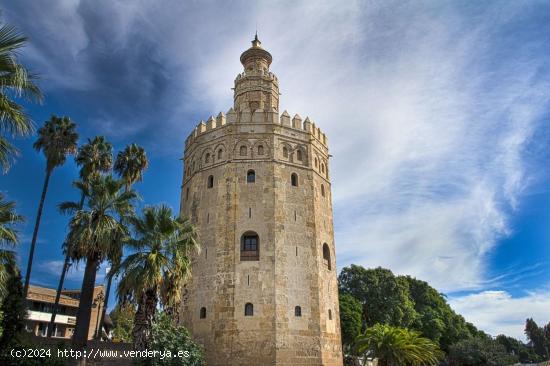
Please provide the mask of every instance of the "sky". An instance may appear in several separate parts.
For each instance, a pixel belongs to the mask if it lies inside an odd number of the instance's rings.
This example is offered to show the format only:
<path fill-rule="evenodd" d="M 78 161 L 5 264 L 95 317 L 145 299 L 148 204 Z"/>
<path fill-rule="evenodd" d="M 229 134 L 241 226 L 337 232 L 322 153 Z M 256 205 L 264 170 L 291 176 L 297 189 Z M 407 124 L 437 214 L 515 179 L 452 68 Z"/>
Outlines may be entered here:
<path fill-rule="evenodd" d="M 353 263 L 369 267 L 380 266 L 424 280 L 446 295 L 452 307 L 481 329 L 493 335 L 504 333 L 522 339 L 525 319 L 532 316 L 540 325 L 550 322 L 550 173 L 547 168 L 550 155 L 550 3 L 543 1 L 257 1 L 165 1 L 71 0 L 46 1 L 0 1 L 3 20 L 18 27 L 30 40 L 19 58 L 35 73 L 46 96 L 43 105 L 24 104 L 38 126 L 52 114 L 69 116 L 77 123 L 81 143 L 96 135 L 105 135 L 118 151 L 133 141 L 145 147 L 151 163 L 142 183 L 135 185 L 144 200 L 140 205 L 166 203 L 178 210 L 184 140 L 197 123 L 232 107 L 233 80 L 242 69 L 238 56 L 248 48 L 257 28 L 262 45 L 274 55 L 271 70 L 280 78 L 280 110 L 310 118 L 328 135 L 338 269 Z M 52 175 L 38 241 L 31 282 L 55 287 L 62 263 L 61 247 L 68 219 L 57 212 L 57 203 L 79 197 L 71 185 L 79 173 L 71 159 Z M 22 154 L 8 174 L 0 177 L 0 190 L 17 203 L 19 212 L 28 219 L 21 228 L 20 263 L 24 269 L 44 175 L 44 158 L 32 149 L 33 138 L 15 140 Z M 80 287 L 83 264 L 70 269 L 66 287 Z M 100 270 L 98 282 L 104 281 L 105 264 Z"/>

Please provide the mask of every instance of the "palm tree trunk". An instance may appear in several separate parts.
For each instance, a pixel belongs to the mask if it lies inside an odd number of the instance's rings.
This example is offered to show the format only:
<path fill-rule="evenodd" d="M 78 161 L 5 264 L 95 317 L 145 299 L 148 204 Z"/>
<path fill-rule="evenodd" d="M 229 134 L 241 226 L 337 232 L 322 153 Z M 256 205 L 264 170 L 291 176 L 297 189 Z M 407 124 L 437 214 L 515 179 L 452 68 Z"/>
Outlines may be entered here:
<path fill-rule="evenodd" d="M 77 313 L 77 319 L 74 336 L 73 337 L 73 348 L 76 350 L 80 350 L 84 349 L 87 343 L 92 306 L 96 275 L 99 262 L 98 257 L 94 255 L 93 257 L 87 258 L 80 299 L 79 306 Z"/>
<path fill-rule="evenodd" d="M 113 276 L 111 276 L 112 268 L 109 271 L 106 292 L 104 301 L 104 305 L 102 311 L 97 333 L 96 336 L 97 339 L 101 339 L 102 329 L 104 322 L 105 317 L 107 308 L 108 306 L 109 296 L 112 283 L 112 280 Z"/>
<path fill-rule="evenodd" d="M 68 252 L 65 257 L 64 263 L 61 275 L 56 294 L 56 296 L 52 312 L 50 323 L 48 329 L 47 337 L 50 338 L 52 335 L 55 323 L 55 319 L 57 314 L 61 293 L 65 278 L 67 272 L 70 265 L 70 257 Z"/>
<path fill-rule="evenodd" d="M 142 295 L 138 305 L 138 307 L 134 317 L 134 327 L 133 331 L 134 345 L 134 349 L 140 351 L 148 349 L 154 316 L 157 304 L 156 290 L 148 290 Z"/>
<path fill-rule="evenodd" d="M 70 252 L 69 243 L 65 243 L 67 247 L 66 249 L 67 251 L 65 258 L 59 283 L 53 308 L 49 327 L 48 328 L 48 332 L 47 336 L 49 339 L 52 335 L 59 304 L 61 292 L 63 287 L 66 274 L 70 266 Z M 79 205 L 79 207 L 81 210 L 84 204 L 85 196 L 86 194 L 82 193 L 81 198 Z"/>
<path fill-rule="evenodd" d="M 47 169 L 41 197 L 39 204 L 36 220 L 33 233 L 28 261 L 25 279 L 24 296 L 26 299 L 28 292 L 29 284 L 32 265 L 34 253 L 38 232 L 45 199 L 51 174 L 51 170 Z"/>

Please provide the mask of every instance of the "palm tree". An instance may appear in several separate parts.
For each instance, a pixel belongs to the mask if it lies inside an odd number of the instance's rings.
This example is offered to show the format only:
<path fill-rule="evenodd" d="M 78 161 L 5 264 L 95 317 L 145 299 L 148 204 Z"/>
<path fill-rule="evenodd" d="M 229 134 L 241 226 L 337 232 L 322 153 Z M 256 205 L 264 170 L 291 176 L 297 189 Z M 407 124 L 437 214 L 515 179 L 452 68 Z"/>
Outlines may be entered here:
<path fill-rule="evenodd" d="M 357 337 L 355 347 L 357 353 L 362 354 L 366 357 L 377 358 L 380 366 L 403 366 L 438 365 L 444 354 L 439 348 L 437 344 L 433 343 L 430 339 L 422 337 L 419 332 L 397 327 L 381 324 L 376 324 Z"/>
<path fill-rule="evenodd" d="M 104 136 L 97 136 L 92 140 L 88 139 L 88 143 L 79 148 L 75 160 L 80 169 L 80 181 L 74 183 L 75 187 L 81 191 L 80 207 L 82 208 L 86 196 L 88 181 L 92 178 L 111 170 L 113 157 L 112 150 L 112 145 L 106 140 Z M 71 265 L 70 258 L 70 251 L 66 242 L 63 246 L 65 254 L 64 264 L 60 278 L 47 335 L 48 337 L 52 336 L 59 304 L 62 289 L 67 271 Z"/>
<path fill-rule="evenodd" d="M 42 101 L 42 94 L 39 88 L 34 84 L 35 76 L 31 74 L 25 67 L 18 63 L 17 56 L 17 51 L 26 44 L 27 38 L 21 35 L 14 27 L 7 25 L 2 25 L 0 28 L 0 168 L 4 173 L 9 169 L 10 163 L 10 156 L 17 155 L 18 151 L 5 137 L 5 135 L 18 136 L 24 136 L 28 135 L 34 131 L 33 123 L 24 111 L 22 107 L 13 100 L 12 97 L 20 98 L 21 97 L 29 100 Z"/>
<path fill-rule="evenodd" d="M 108 142 L 104 136 L 97 136 L 92 140 L 88 139 L 88 143 L 82 146 L 79 150 L 75 160 L 77 165 L 81 167 L 80 172 L 80 179 L 85 182 L 90 180 L 93 177 L 101 173 L 105 173 L 111 170 L 113 163 L 112 145 Z"/>
<path fill-rule="evenodd" d="M 77 145 L 78 135 L 75 130 L 76 126 L 68 117 L 59 118 L 53 114 L 50 119 L 38 130 L 39 136 L 33 146 L 38 151 L 42 151 L 46 158 L 46 174 L 33 233 L 25 279 L 24 296 L 26 297 L 28 291 L 34 253 L 42 212 L 50 177 L 55 168 L 64 164 L 68 154 L 74 154 L 77 149 Z"/>
<path fill-rule="evenodd" d="M 4 195 L 0 192 L 0 304 L 9 290 L 6 287 L 10 274 L 18 272 L 14 250 L 5 248 L 12 248 L 18 244 L 18 232 L 12 227 L 15 225 L 24 221 L 23 217 L 15 212 L 15 202 L 5 200 Z"/>
<path fill-rule="evenodd" d="M 142 180 L 143 173 L 148 167 L 148 160 L 144 149 L 134 143 L 129 145 L 122 151 L 118 153 L 115 163 L 114 168 L 115 171 L 125 183 L 127 190 L 135 183 Z"/>
<path fill-rule="evenodd" d="M 81 208 L 78 202 L 67 202 L 60 204 L 60 208 L 63 212 L 74 213 L 69 225 L 67 241 L 72 258 L 77 261 L 82 260 L 86 261 L 85 269 L 81 292 L 80 302 L 77 314 L 77 322 L 73 339 L 73 346 L 77 349 L 81 349 L 86 345 L 93 299 L 93 294 L 97 270 L 103 260 L 112 260 L 121 256 L 122 252 L 121 238 L 127 237 L 128 233 L 124 220 L 133 215 L 133 207 L 132 202 L 137 196 L 133 190 L 122 191 L 123 183 L 110 176 L 98 176 L 91 179 L 89 183 L 89 195 L 85 205 Z"/>
<path fill-rule="evenodd" d="M 181 288 L 190 275 L 190 251 L 199 251 L 196 230 L 187 219 L 172 218 L 172 210 L 164 205 L 157 207 L 147 207 L 143 209 L 142 216 L 130 219 L 136 237 L 128 241 L 129 247 L 137 251 L 127 257 L 121 264 L 119 268 L 122 277 L 118 286 L 118 293 L 119 301 L 131 301 L 137 304 L 137 310 L 135 314 L 133 334 L 135 350 L 143 350 L 148 348 L 154 314 L 159 302 L 165 308 L 175 308 L 181 299 Z"/>
<path fill-rule="evenodd" d="M 134 143 L 129 145 L 122 151 L 118 153 L 114 166 L 114 170 L 125 183 L 125 189 L 129 190 L 134 183 L 142 180 L 143 173 L 148 167 L 148 160 L 144 149 L 136 144 Z M 107 276 L 107 285 L 103 308 L 96 336 L 97 338 L 101 338 L 102 329 L 109 300 L 113 277 L 115 272 L 113 269 L 120 264 L 119 261 L 111 262 L 111 268 Z"/>

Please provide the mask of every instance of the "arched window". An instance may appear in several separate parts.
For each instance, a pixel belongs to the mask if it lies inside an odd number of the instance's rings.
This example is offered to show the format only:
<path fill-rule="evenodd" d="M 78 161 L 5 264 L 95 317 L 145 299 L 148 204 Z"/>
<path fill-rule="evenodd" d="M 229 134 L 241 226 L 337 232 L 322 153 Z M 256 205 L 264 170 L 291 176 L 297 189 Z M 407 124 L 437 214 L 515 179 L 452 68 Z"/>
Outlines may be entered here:
<path fill-rule="evenodd" d="M 330 308 L 328 311 L 328 316 L 329 320 L 332 320 L 332 312 Z"/>
<path fill-rule="evenodd" d="M 264 147 L 261 145 L 259 145 L 258 148 L 258 155 L 263 155 L 264 153 Z"/>
<path fill-rule="evenodd" d="M 295 316 L 297 317 L 301 317 L 302 315 L 301 308 L 300 306 L 296 306 L 295 309 Z"/>
<path fill-rule="evenodd" d="M 247 147 L 243 145 L 243 146 L 240 147 L 240 155 L 242 156 L 246 156 L 247 154 Z"/>
<path fill-rule="evenodd" d="M 296 173 L 292 173 L 291 176 L 291 185 L 294 186 L 298 186 L 298 177 Z"/>
<path fill-rule="evenodd" d="M 207 153 L 205 156 L 205 163 L 210 163 L 210 153 Z"/>
<path fill-rule="evenodd" d="M 200 312 L 200 319 L 205 319 L 206 317 L 206 309 L 205 307 L 201 307 Z"/>
<path fill-rule="evenodd" d="M 222 159 L 222 152 L 223 154 L 221 147 L 218 151 L 217 156 L 218 159 Z"/>
<path fill-rule="evenodd" d="M 247 183 L 255 183 L 255 171 L 253 170 L 249 170 L 247 173 Z"/>
<path fill-rule="evenodd" d="M 331 258 L 330 251 L 329 247 L 327 243 L 324 243 L 323 246 L 323 262 L 325 266 L 326 266 L 328 270 L 331 270 Z"/>
<path fill-rule="evenodd" d="M 245 306 L 245 316 L 253 316 L 253 304 L 251 303 L 246 303 Z"/>
<path fill-rule="evenodd" d="M 241 238 L 241 261 L 259 261 L 259 236 L 254 232 L 250 231 L 244 233 Z"/>
<path fill-rule="evenodd" d="M 321 164 L 321 171 L 324 175 L 325 171 L 325 166 L 322 162 Z"/>
<path fill-rule="evenodd" d="M 297 150 L 296 155 L 298 161 L 302 161 L 302 152 L 301 150 Z"/>
<path fill-rule="evenodd" d="M 321 184 L 321 193 L 322 197 L 325 197 L 325 189 L 323 184 Z"/>
<path fill-rule="evenodd" d="M 212 188 L 214 184 L 214 179 L 213 175 L 210 175 L 208 178 L 207 184 L 207 188 Z"/>
<path fill-rule="evenodd" d="M 284 158 L 288 158 L 288 151 L 287 147 L 283 147 L 283 156 Z"/>

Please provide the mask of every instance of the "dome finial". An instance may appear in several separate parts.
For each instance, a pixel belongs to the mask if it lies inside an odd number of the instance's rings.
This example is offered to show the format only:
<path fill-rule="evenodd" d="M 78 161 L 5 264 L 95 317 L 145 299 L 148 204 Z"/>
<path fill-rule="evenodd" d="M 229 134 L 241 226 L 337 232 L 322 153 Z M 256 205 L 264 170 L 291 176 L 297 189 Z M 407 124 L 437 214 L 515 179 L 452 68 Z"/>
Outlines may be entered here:
<path fill-rule="evenodd" d="M 258 38 L 258 34 L 256 29 L 255 37 L 253 41 L 252 42 L 252 46 L 254 47 L 261 48 L 261 43 L 259 39 Z"/>

